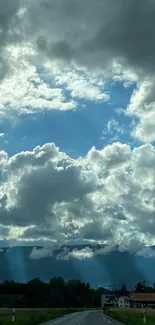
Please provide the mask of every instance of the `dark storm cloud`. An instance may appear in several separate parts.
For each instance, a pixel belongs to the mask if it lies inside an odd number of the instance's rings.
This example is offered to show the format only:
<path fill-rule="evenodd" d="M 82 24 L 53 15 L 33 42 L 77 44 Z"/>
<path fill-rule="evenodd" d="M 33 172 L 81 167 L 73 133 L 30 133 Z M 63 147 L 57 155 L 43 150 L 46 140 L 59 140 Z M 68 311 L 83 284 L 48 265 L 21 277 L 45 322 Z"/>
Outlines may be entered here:
<path fill-rule="evenodd" d="M 106 7 L 107 9 L 107 15 L 103 14 L 103 26 L 99 30 L 94 40 L 93 46 L 94 52 L 99 50 L 104 52 L 105 48 L 109 50 L 112 56 L 120 58 L 133 67 L 148 70 L 150 73 L 154 67 L 155 43 L 155 27 L 154 23 L 155 17 L 155 1 L 150 0 L 148 1 L 133 1 L 135 0 L 127 1 L 120 0 L 116 2 L 112 1 L 105 1 L 104 3 L 106 6 L 104 12 L 106 13 Z"/>
<path fill-rule="evenodd" d="M 0 18 L 1 62 L 0 66 L 1 76 L 4 76 L 9 66 L 4 59 L 5 49 L 8 45 L 16 42 L 20 43 L 29 41 L 36 51 L 38 55 L 59 59 L 69 62 L 73 61 L 91 68 L 95 68 L 106 69 L 110 66 L 113 59 L 117 59 L 125 66 L 130 67 L 139 72 L 144 72 L 146 76 L 154 73 L 155 39 L 155 0 L 136 0 L 138 1 L 130 0 L 125 1 L 121 0 L 116 1 L 112 0 L 96 0 L 98 1 L 88 0 L 82 1 L 68 0 L 64 2 L 61 0 L 56 1 L 46 0 L 21 1 L 17 0 L 13 1 L 6 0 L 2 0 L 0 4 Z M 24 9 L 23 14 L 19 14 L 19 8 Z"/>
<path fill-rule="evenodd" d="M 155 0 L 139 0 L 135 2 L 134 0 L 126 1 L 121 0 L 115 1 L 111 0 L 83 1 L 65 1 L 67 2 L 58 1 L 55 3 L 50 0 L 40 0 L 39 2 L 34 1 L 28 12 L 29 16 L 29 27 L 39 46 L 46 53 L 57 58 L 74 60 L 78 63 L 91 67 L 105 68 L 107 64 L 116 58 L 125 65 L 150 74 L 154 68 L 155 42 Z"/>
<path fill-rule="evenodd" d="M 11 66 L 8 55 L 7 56 L 6 48 L 7 46 L 15 43 L 19 39 L 18 28 L 18 19 L 17 14 L 20 7 L 20 1 L 18 0 L 12 0 L 14 1 L 6 0 L 1 0 L 0 3 L 0 79 L 3 79 Z"/>

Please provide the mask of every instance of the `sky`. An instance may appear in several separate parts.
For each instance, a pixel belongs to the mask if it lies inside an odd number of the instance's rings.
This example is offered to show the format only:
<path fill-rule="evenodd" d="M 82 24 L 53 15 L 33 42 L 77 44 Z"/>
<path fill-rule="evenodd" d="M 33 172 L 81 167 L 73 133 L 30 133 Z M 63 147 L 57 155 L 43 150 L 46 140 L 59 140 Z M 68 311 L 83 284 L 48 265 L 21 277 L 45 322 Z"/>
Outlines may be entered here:
<path fill-rule="evenodd" d="M 118 245 L 120 251 L 126 251 L 143 254 L 145 247 L 155 245 L 155 97 L 155 0 L 117 0 L 56 0 L 0 0 L 0 245 L 31 245 L 36 246 L 31 253 L 31 258 L 42 258 L 52 255 L 55 249 L 65 245 L 98 244 L 103 246 L 94 251 L 90 247 L 69 251 L 66 248 L 59 258 L 66 259 L 72 258 L 83 259 L 98 255 L 106 254 L 111 251 Z M 38 244 L 44 247 L 38 250 Z"/>

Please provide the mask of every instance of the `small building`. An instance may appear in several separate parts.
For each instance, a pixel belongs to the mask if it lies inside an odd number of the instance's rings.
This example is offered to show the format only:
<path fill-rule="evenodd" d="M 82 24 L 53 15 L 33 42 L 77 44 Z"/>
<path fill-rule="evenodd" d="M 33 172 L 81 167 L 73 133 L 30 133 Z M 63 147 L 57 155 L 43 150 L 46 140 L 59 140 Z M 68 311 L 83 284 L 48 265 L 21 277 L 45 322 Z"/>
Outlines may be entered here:
<path fill-rule="evenodd" d="M 116 298 L 115 294 L 108 293 L 106 294 L 102 294 L 101 299 L 101 304 L 102 308 L 106 306 L 108 307 L 109 306 L 115 306 Z"/>
<path fill-rule="evenodd" d="M 131 306 L 131 300 L 129 296 L 122 296 L 118 298 L 118 307 L 121 308 L 130 308 Z"/>
<path fill-rule="evenodd" d="M 131 300 L 131 306 L 135 308 L 151 307 L 155 307 L 155 293 L 134 293 L 130 296 Z"/>

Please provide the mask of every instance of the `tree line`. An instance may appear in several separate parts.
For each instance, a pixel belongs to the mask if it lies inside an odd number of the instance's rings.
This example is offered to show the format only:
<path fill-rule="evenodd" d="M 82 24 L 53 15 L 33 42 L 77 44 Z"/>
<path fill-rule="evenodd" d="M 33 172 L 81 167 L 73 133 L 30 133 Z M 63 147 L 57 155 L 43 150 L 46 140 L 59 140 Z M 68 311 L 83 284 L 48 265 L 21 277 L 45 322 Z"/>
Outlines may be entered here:
<path fill-rule="evenodd" d="M 35 278 L 31 280 L 26 283 L 20 283 L 12 281 L 5 281 L 0 284 L 0 297 L 3 297 L 0 300 L 0 308 L 4 303 L 4 299 L 6 302 L 6 295 L 8 298 L 8 304 L 10 307 L 14 306 L 20 308 L 30 307 L 47 308 L 85 308 L 83 307 L 91 308 L 95 307 L 96 308 L 101 306 L 101 293 L 108 291 L 103 288 L 92 289 L 89 283 L 85 283 L 78 280 L 74 280 L 66 281 L 61 277 L 53 277 L 48 283 L 42 282 L 39 278 Z M 10 296 L 14 296 L 14 300 L 10 302 L 9 299 Z M 20 299 L 17 297 L 19 295 Z"/>
<path fill-rule="evenodd" d="M 120 297 L 121 296 L 130 295 L 131 293 L 131 291 L 137 293 L 155 293 L 155 284 L 154 282 L 152 286 L 148 285 L 147 284 L 145 280 L 141 281 L 139 281 L 136 285 L 134 289 L 135 290 L 131 290 L 127 289 L 126 285 L 124 283 L 122 286 L 119 290 L 115 290 L 116 294 L 116 296 Z"/>
<path fill-rule="evenodd" d="M 12 306 L 22 308 L 28 307 L 49 308 L 97 308 L 101 306 L 101 294 L 112 293 L 119 297 L 125 295 L 129 295 L 131 292 L 127 288 L 125 284 L 122 285 L 120 289 L 116 290 L 110 291 L 103 287 L 100 287 L 96 289 L 91 288 L 90 284 L 82 282 L 79 280 L 74 280 L 66 281 L 61 277 L 53 277 L 48 283 L 42 282 L 39 278 L 35 278 L 31 280 L 26 283 L 22 283 L 11 281 L 5 281 L 2 283 L 0 283 L 0 307 L 6 305 L 12 308 Z M 151 287 L 146 285 L 145 281 L 141 282 L 138 282 L 134 290 L 136 292 L 155 292 L 155 285 Z"/>

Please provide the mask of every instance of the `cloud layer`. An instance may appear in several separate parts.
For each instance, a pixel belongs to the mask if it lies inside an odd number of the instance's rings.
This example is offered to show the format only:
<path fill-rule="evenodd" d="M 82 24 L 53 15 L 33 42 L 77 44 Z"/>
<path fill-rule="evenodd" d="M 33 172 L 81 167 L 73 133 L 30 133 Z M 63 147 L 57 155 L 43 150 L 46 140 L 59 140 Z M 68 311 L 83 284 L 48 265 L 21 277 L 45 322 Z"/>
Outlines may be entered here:
<path fill-rule="evenodd" d="M 155 149 L 150 143 L 132 150 L 128 145 L 117 142 L 100 150 L 92 148 L 84 158 L 73 159 L 60 150 L 52 143 L 37 147 L 32 151 L 22 152 L 9 158 L 5 152 L 0 152 L 0 173 L 1 177 L 0 196 L 0 211 L 1 239 L 17 244 L 38 243 L 47 247 L 53 252 L 53 247 L 73 243 L 80 243 L 107 244 L 111 250 L 118 244 L 120 250 L 136 251 L 146 244 L 153 244 L 155 233 L 155 202 L 154 198 L 155 188 Z M 32 257 L 39 252 L 33 251 Z M 39 254 L 46 254 L 40 250 Z"/>
<path fill-rule="evenodd" d="M 95 3 L 91 0 L 81 1 L 75 1 L 67 0 L 65 3 L 61 0 L 56 1 L 46 0 L 21 1 L 17 0 L 13 2 L 1 0 L 1 47 L 6 55 L 9 45 L 24 46 L 30 45 L 32 49 L 32 53 L 29 52 L 27 56 L 36 56 L 41 57 L 46 60 L 46 58 L 60 60 L 67 63 L 74 61 L 81 65 L 93 68 L 105 69 L 115 60 L 120 61 L 124 65 L 132 68 L 140 73 L 150 74 L 154 74 L 154 57 L 155 49 L 154 45 L 155 29 L 154 25 L 155 11 L 155 0 L 139 1 L 135 4 L 134 0 L 126 1 L 120 0 L 116 3 L 112 0 L 99 0 Z"/>
<path fill-rule="evenodd" d="M 30 258 L 38 258 L 52 255 L 54 247 L 76 242 L 81 243 L 96 243 L 107 244 L 108 249 L 113 249 L 118 243 L 120 250 L 136 251 L 146 244 L 154 243 L 155 227 L 155 149 L 153 144 L 155 140 L 155 69 L 154 61 L 155 49 L 155 0 L 124 1 L 100 0 L 68 0 L 64 1 L 60 0 L 1 0 L 0 5 L 0 116 L 36 113 L 41 110 L 75 110 L 85 101 L 101 103 L 111 100 L 105 86 L 119 81 L 126 87 L 131 84 L 136 85 L 124 114 L 132 118 L 132 136 L 145 144 L 133 149 L 127 144 L 116 142 L 99 150 L 93 147 L 85 157 L 74 159 L 58 149 L 53 142 L 35 148 L 31 151 L 23 151 L 11 157 L 4 151 L 0 151 L 0 240 L 10 243 L 33 243 L 45 245 L 44 249 L 33 249 Z M 112 141 L 116 141 L 125 130 L 115 119 L 111 119 L 103 133 L 111 134 Z M 89 248 L 82 251 L 66 251 L 63 258 L 88 258 L 100 252 L 95 252 Z M 5 134 L 1 132 L 1 142 Z"/>
<path fill-rule="evenodd" d="M 52 0 L 16 0 L 12 2 L 7 0 L 2 0 L 0 6 L 0 77 L 1 81 L 0 90 L 0 112 L 4 114 L 12 109 L 19 113 L 29 113 L 36 112 L 41 109 L 54 109 L 65 110 L 78 108 L 78 99 L 84 99 L 102 102 L 109 99 L 109 94 L 104 92 L 104 81 L 122 81 L 127 85 L 132 82 L 137 82 L 137 89 L 133 94 L 130 102 L 125 113 L 138 120 L 132 131 L 132 136 L 144 142 L 153 142 L 155 138 L 154 94 L 155 82 L 155 69 L 154 60 L 155 48 L 154 44 L 155 34 L 155 0 L 139 1 L 129 0 L 125 2 L 120 0 L 116 3 L 112 0 L 83 1 L 79 0 L 56 1 Z"/>

